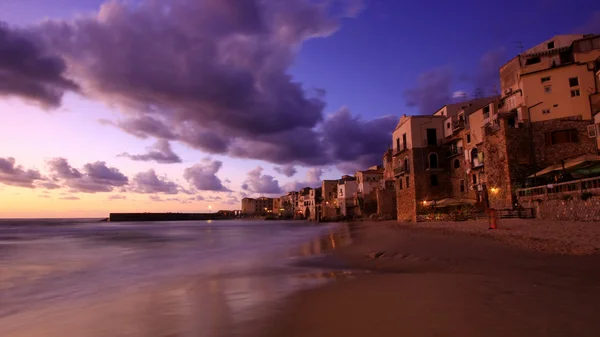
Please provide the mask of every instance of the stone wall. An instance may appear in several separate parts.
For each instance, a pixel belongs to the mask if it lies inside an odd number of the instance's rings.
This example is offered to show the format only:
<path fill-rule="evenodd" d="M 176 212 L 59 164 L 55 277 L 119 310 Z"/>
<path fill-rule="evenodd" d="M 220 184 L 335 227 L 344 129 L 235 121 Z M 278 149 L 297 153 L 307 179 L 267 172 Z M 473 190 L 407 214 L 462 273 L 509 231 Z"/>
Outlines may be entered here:
<path fill-rule="evenodd" d="M 538 169 L 539 171 L 545 167 L 559 163 L 562 159 L 570 158 L 585 154 L 597 154 L 597 146 L 595 138 L 589 138 L 587 132 L 587 126 L 594 122 L 587 120 L 582 120 L 580 116 L 566 118 L 557 119 L 533 123 L 531 124 L 533 129 L 535 153 Z M 547 145 L 545 135 L 549 132 L 562 130 L 575 129 L 578 131 L 578 142 L 561 144 Z"/>
<path fill-rule="evenodd" d="M 394 219 L 397 217 L 396 198 L 396 190 L 388 190 L 378 189 L 376 197 L 377 199 L 377 212 L 378 216 L 383 217 L 390 217 Z"/>
<path fill-rule="evenodd" d="M 551 200 L 539 202 L 534 202 L 534 207 L 536 211 L 536 217 L 540 219 L 551 221 L 600 221 L 600 197 L 592 197 L 584 201 L 577 197 L 575 197 L 571 200 Z"/>
<path fill-rule="evenodd" d="M 405 151 L 399 156 L 394 157 L 394 168 L 402 166 L 405 157 L 409 157 L 409 173 L 395 178 L 396 208 L 397 217 L 398 221 L 411 221 L 416 222 L 417 218 L 416 207 L 416 197 L 414 171 L 413 149 L 410 149 Z M 409 187 L 406 186 L 406 180 L 408 176 L 409 182 Z M 400 188 L 400 181 L 402 181 L 402 188 Z"/>
<path fill-rule="evenodd" d="M 500 129 L 493 133 L 486 134 L 483 146 L 486 178 L 487 182 L 486 184 L 490 207 L 500 209 L 513 207 L 515 200 L 515 192 L 518 185 L 516 184 L 523 182 L 526 177 L 534 172 L 531 163 L 531 151 L 530 130 L 527 128 L 509 128 L 506 119 L 499 119 Z"/>

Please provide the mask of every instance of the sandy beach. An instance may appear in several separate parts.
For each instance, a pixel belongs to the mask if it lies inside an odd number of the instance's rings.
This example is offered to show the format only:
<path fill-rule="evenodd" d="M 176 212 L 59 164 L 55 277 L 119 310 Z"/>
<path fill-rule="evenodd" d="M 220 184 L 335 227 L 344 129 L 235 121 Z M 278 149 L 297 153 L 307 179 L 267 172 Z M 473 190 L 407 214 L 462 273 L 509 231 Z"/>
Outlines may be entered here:
<path fill-rule="evenodd" d="M 565 224 L 535 224 L 515 221 L 501 221 L 502 229 L 489 232 L 485 223 L 441 223 L 397 225 L 391 222 L 365 222 L 352 224 L 350 228 L 353 244 L 335 250 L 331 255 L 313 263 L 338 268 L 348 268 L 371 271 L 315 289 L 304 291 L 291 297 L 269 321 L 261 336 L 509 336 L 597 336 L 600 329 L 600 321 L 597 315 L 600 309 L 600 256 L 590 254 L 597 249 L 597 228 L 584 236 L 583 227 L 593 227 L 598 224 L 573 224 L 571 232 L 561 229 Z"/>

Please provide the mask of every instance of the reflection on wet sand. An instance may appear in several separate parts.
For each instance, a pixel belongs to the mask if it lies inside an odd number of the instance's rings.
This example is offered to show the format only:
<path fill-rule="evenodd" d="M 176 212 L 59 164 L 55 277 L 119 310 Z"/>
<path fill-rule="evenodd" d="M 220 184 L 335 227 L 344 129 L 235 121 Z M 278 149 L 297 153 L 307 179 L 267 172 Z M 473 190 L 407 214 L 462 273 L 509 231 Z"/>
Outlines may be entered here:
<path fill-rule="evenodd" d="M 54 337 L 63 336 L 102 337 L 106 336 L 125 337 L 195 337 L 244 336 L 253 334 L 252 322 L 274 314 L 282 299 L 296 291 L 329 282 L 334 279 L 352 277 L 353 271 L 316 268 L 297 268 L 278 263 L 271 254 L 261 254 L 241 262 L 247 266 L 232 273 L 230 266 L 215 267 L 212 272 L 186 276 L 156 285 L 139 286 L 135 288 L 105 289 L 93 300 L 84 298 L 74 301 L 65 301 L 50 308 L 31 310 L 7 316 L 0 321 L 0 337 Z M 312 257 L 319 256 L 350 243 L 351 238 L 348 226 L 341 225 L 328 231 L 324 235 L 301 246 L 300 251 L 296 245 L 289 257 Z M 209 237 L 201 236 L 202 243 L 208 246 Z"/>

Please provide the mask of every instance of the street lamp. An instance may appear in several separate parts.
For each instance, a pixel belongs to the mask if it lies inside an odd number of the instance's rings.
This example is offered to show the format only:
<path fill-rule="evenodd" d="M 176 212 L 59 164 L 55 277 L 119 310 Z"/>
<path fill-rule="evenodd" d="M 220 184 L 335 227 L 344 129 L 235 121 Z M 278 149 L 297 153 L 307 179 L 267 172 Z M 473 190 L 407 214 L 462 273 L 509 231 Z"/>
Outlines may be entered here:
<path fill-rule="evenodd" d="M 212 205 L 210 205 L 208 206 L 209 210 L 209 213 L 213 212 L 212 211 Z"/>

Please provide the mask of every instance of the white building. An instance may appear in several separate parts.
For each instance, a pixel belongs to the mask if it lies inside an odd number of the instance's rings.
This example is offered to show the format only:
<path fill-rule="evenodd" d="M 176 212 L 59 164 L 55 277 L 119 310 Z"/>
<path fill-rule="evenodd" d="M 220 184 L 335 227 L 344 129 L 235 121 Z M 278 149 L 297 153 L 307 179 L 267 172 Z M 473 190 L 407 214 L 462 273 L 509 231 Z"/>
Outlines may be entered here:
<path fill-rule="evenodd" d="M 343 216 L 349 215 L 349 210 L 356 206 L 356 198 L 358 189 L 358 185 L 356 180 L 348 178 L 346 179 L 342 179 L 338 184 L 337 202 L 340 209 L 340 214 Z"/>

